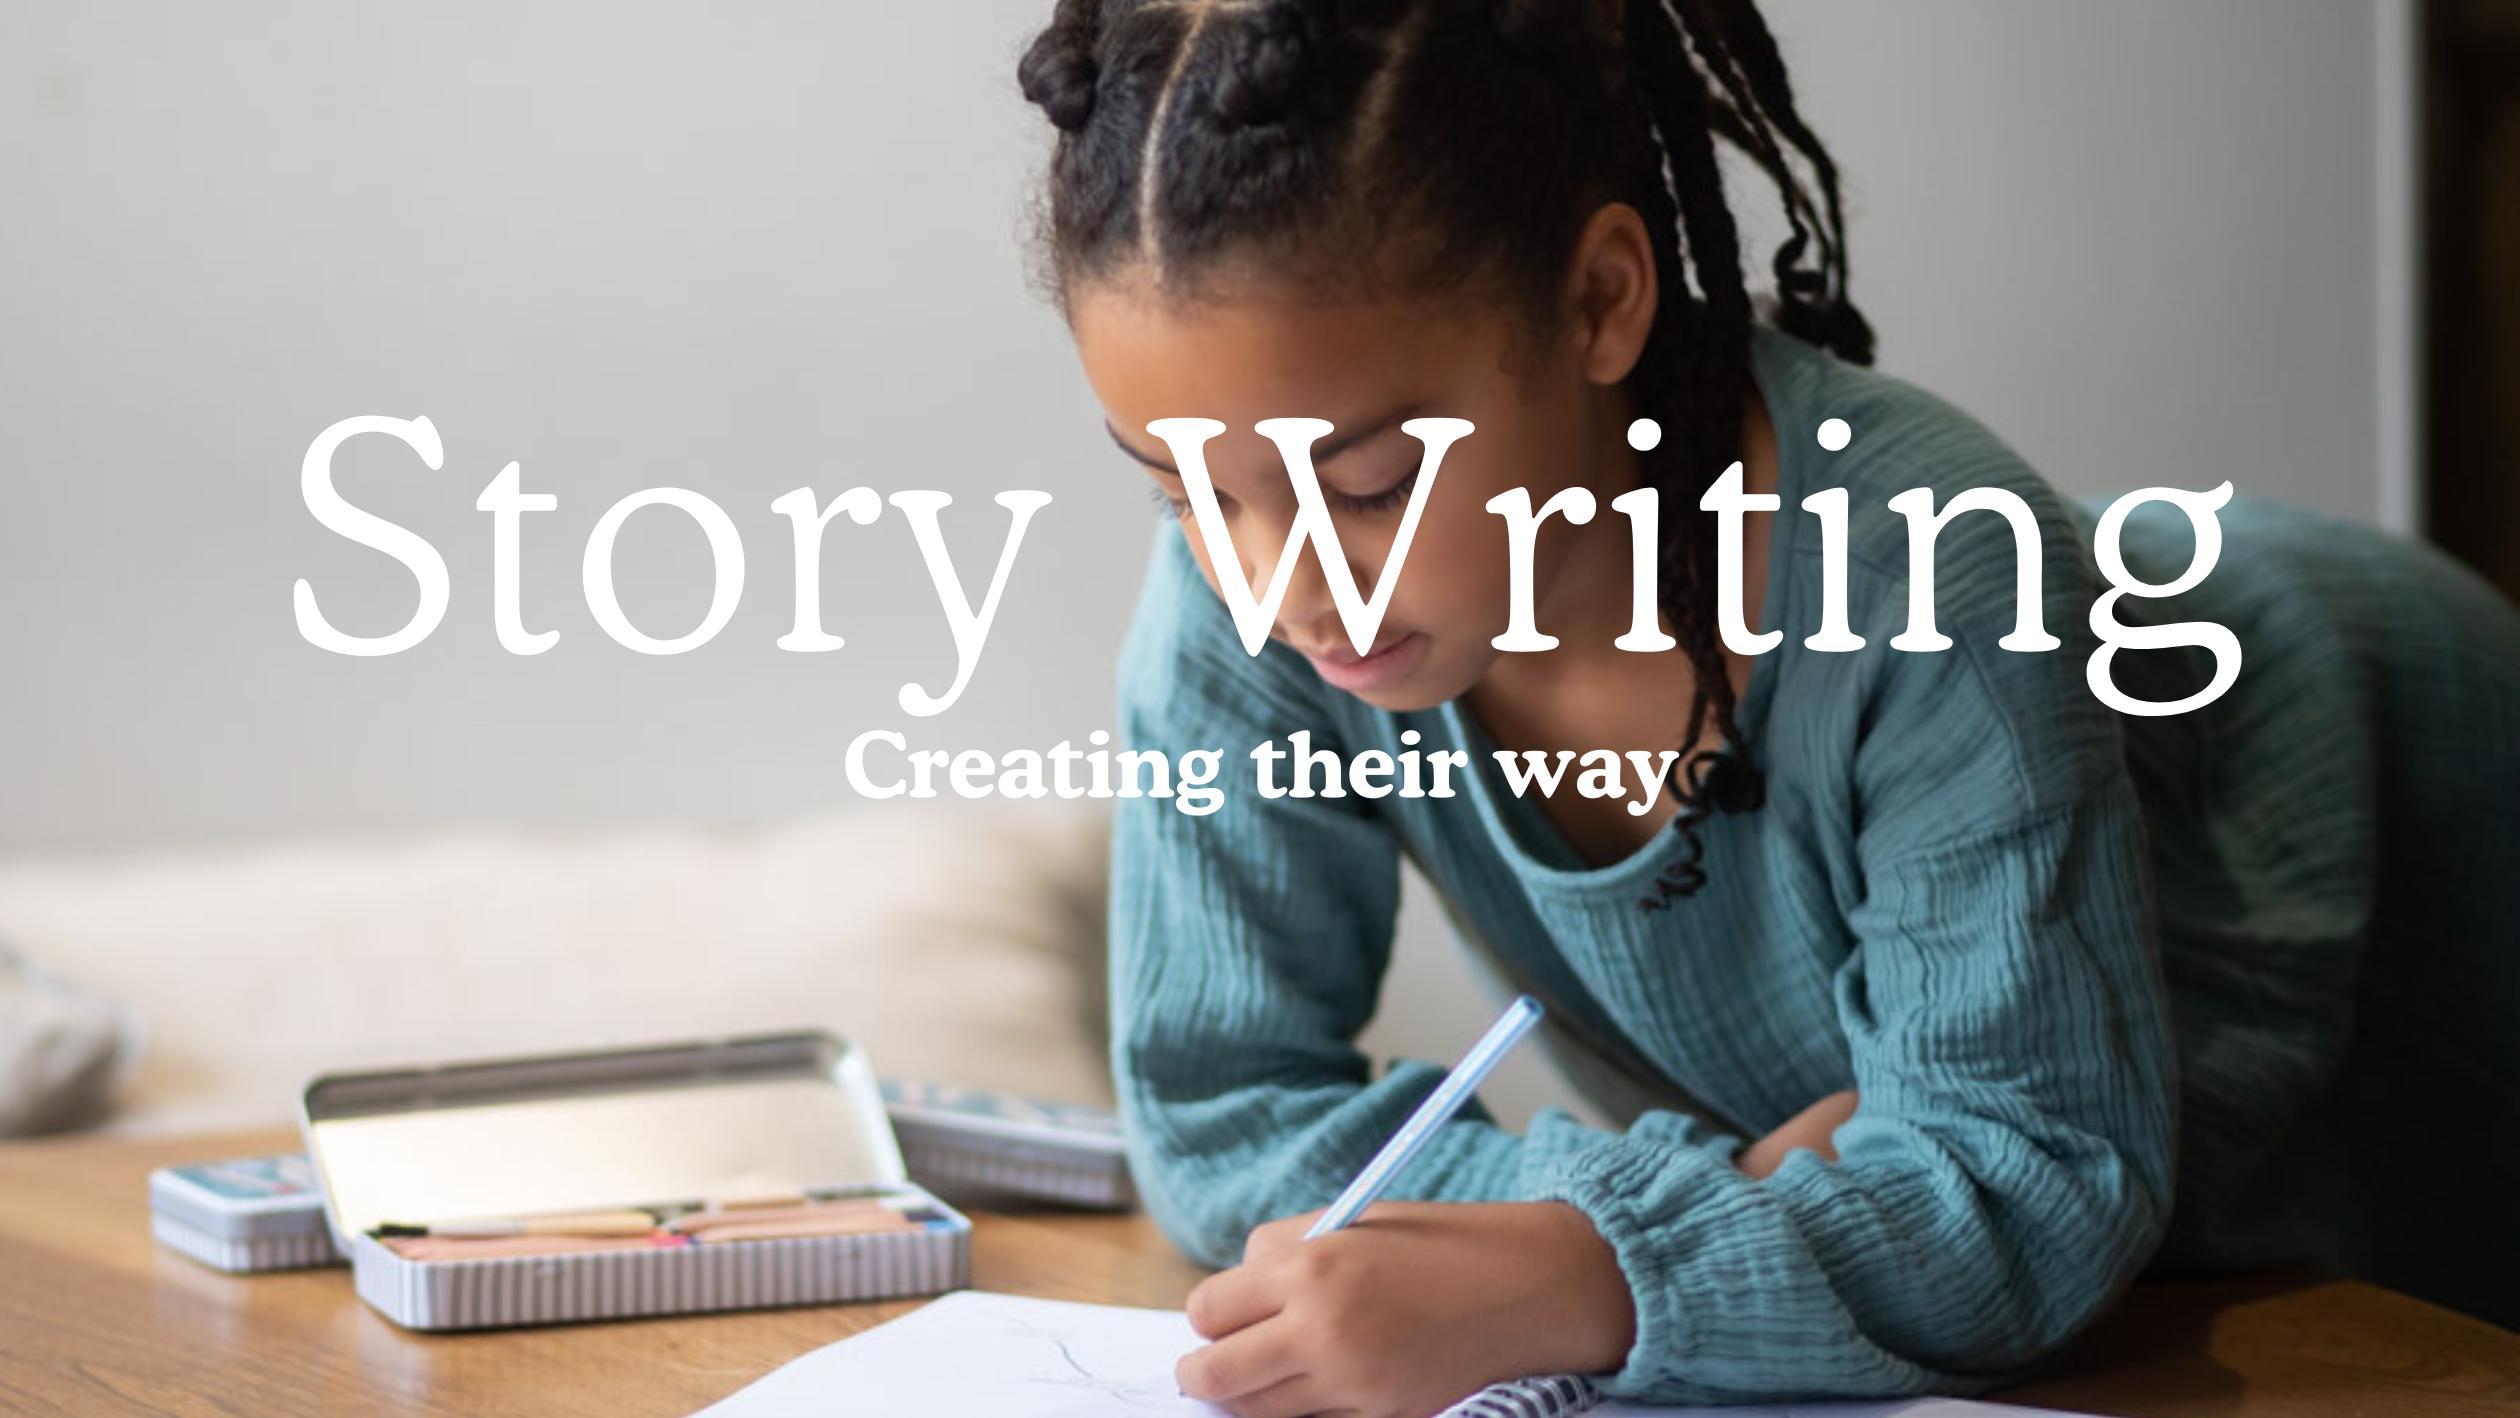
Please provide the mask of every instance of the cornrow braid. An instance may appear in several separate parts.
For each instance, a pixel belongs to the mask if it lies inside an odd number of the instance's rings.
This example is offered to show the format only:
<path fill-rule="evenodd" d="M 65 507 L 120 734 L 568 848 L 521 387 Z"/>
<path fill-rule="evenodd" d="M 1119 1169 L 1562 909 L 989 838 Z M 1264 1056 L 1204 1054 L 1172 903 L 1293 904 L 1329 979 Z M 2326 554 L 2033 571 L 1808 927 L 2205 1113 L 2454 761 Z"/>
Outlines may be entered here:
<path fill-rule="evenodd" d="M 1639 905 L 1659 911 L 1705 882 L 1700 824 L 1712 813 L 1756 810 L 1765 789 L 1743 737 L 1716 622 L 1714 522 L 1697 507 L 1709 484 L 1739 458 L 1754 311 L 1715 144 L 1739 148 L 1775 186 L 1790 232 L 1772 257 L 1779 326 L 1852 362 L 1870 362 L 1875 337 L 1849 298 L 1839 171 L 1798 110 L 1775 39 L 1752 0 L 1062 0 L 1017 69 L 1024 93 L 1057 127 L 1040 231 L 1055 295 L 1124 272 L 1181 297 L 1255 265 L 1314 284 L 1407 280 L 1431 292 L 1482 283 L 1512 296 L 1537 323 L 1557 317 L 1566 269 L 1590 215 L 1606 202 L 1633 205 L 1649 232 L 1661 302 L 1629 381 L 1633 404 L 1674 431 L 1638 458 L 1641 479 L 1661 501 L 1660 606 L 1695 680 L 1670 784 L 1682 848 Z"/>
<path fill-rule="evenodd" d="M 1625 10 L 1627 53 L 1660 164 L 1633 190 L 1654 237 L 1664 298 L 1633 377 L 1640 407 L 1679 410 L 1681 432 L 1640 457 L 1646 484 L 1655 489 L 1666 516 L 1685 508 L 1676 530 L 1663 541 L 1659 583 L 1663 609 L 1692 668 L 1692 701 L 1681 743 L 1688 756 L 1674 763 L 1667 788 L 1680 803 L 1675 818 L 1684 851 L 1660 876 L 1646 909 L 1660 909 L 1672 895 L 1691 895 L 1704 882 L 1697 826 L 1710 808 L 1743 807 L 1760 793 L 1755 766 L 1741 752 L 1734 691 L 1713 617 L 1717 560 L 1713 520 L 1697 512 L 1698 499 L 1713 474 L 1737 460 L 1752 311 L 1741 277 L 1737 231 L 1723 192 L 1704 85 L 1691 65 L 1684 36 L 1660 0 L 1631 0 Z M 1703 301 L 1693 308 L 1677 275 L 1685 260 L 1677 240 L 1685 237 Z M 1719 742 L 1712 748 L 1695 749 L 1710 716 Z M 1726 790 L 1720 802 L 1710 783 Z"/>
<path fill-rule="evenodd" d="M 1754 111 L 1752 149 L 1774 155 L 1770 173 L 1789 205 L 1811 217 L 1810 227 L 1794 222 L 1796 237 L 1778 252 L 1774 265 L 1779 291 L 1778 323 L 1786 330 L 1860 365 L 1873 362 L 1875 334 L 1848 297 L 1849 281 L 1840 176 L 1833 158 L 1799 114 L 1787 70 L 1772 33 L 1753 0 L 1688 0 L 1693 18 L 1689 32 L 1711 49 L 1709 66 L 1728 90 Z M 1820 191 L 1821 211 L 1813 212 L 1810 197 L 1793 172 L 1775 135 L 1780 134 L 1812 171 Z M 1801 270 L 1798 262 L 1807 232 L 1820 242 L 1821 267 L 1817 272 Z"/>

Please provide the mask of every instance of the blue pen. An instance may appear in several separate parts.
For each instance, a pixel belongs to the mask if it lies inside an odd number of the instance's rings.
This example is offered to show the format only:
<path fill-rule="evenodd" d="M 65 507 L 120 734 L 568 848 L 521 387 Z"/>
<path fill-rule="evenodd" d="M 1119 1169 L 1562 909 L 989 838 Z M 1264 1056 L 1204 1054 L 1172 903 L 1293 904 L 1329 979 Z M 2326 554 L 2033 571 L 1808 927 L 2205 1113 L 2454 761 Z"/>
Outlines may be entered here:
<path fill-rule="evenodd" d="M 1305 1240 L 1316 1239 L 1350 1225 L 1415 1157 L 1439 1127 L 1457 1112 L 1515 1045 L 1540 1021 L 1543 1011 L 1538 1001 L 1527 995 L 1518 997 L 1307 1231 Z"/>

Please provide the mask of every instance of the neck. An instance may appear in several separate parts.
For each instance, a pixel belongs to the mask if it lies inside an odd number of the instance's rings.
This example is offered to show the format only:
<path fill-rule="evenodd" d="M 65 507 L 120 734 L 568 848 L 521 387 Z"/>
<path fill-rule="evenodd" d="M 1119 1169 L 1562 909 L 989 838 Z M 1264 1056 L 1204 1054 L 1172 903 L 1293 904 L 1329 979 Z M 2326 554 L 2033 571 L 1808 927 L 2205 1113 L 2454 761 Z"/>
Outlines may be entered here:
<path fill-rule="evenodd" d="M 1648 709 L 1656 722 L 1670 720 L 1673 735 L 1696 684 L 1688 657 L 1676 651 L 1653 654 L 1620 650 L 1614 642 L 1632 628 L 1635 595 L 1630 520 L 1606 506 L 1611 498 L 1640 485 L 1640 459 L 1625 441 L 1626 418 L 1605 421 L 1590 461 L 1600 511 L 1563 546 L 1559 570 L 1535 600 L 1539 628 L 1560 642 L 1550 651 L 1502 655 L 1466 697 L 1469 707 L 1493 730 L 1506 725 L 1522 725 L 1521 738 L 1543 725 L 1560 726 L 1559 738 L 1583 731 L 1569 706 L 1600 706 L 1581 718 L 1616 720 L 1625 705 Z M 1740 445 L 1745 491 L 1773 493 L 1777 483 L 1777 444 L 1765 404 L 1754 388 L 1745 397 Z M 1740 563 L 1745 617 L 1754 628 L 1760 622 L 1767 576 L 1767 550 L 1773 514 L 1761 512 L 1744 517 Z M 1751 662 L 1725 652 L 1736 695 L 1746 687 Z M 1692 506 L 1661 508 L 1665 530 L 1677 519 L 1709 515 Z M 1658 607 L 1657 620 L 1666 636 L 1675 633 L 1669 614 Z"/>

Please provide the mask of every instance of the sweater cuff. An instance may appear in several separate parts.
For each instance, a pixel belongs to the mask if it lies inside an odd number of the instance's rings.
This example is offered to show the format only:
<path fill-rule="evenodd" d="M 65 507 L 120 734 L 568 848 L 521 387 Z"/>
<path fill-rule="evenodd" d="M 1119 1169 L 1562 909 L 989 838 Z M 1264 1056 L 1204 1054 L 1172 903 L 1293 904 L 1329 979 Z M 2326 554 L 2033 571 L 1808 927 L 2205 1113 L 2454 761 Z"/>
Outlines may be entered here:
<path fill-rule="evenodd" d="M 1629 1287 L 1636 1319 L 1635 1341 L 1620 1369 L 1600 1382 L 1614 1396 L 1687 1396 L 1694 1387 L 1681 1379 L 1700 1359 L 1757 1338 L 1765 1327 L 1755 1317 L 1735 1312 L 1745 1298 L 1765 1293 L 1757 1276 L 1763 1259 L 1726 1240 L 1743 1232 L 1727 1225 L 1726 1215 L 1743 1196 L 1724 1150 L 1677 1147 L 1627 1139 L 1599 1142 L 1567 1153 L 1531 1188 L 1534 1199 L 1566 1202 L 1584 1213 L 1610 1248 Z M 1718 1388 L 1696 1388 L 1695 1398 L 1721 1397 Z"/>

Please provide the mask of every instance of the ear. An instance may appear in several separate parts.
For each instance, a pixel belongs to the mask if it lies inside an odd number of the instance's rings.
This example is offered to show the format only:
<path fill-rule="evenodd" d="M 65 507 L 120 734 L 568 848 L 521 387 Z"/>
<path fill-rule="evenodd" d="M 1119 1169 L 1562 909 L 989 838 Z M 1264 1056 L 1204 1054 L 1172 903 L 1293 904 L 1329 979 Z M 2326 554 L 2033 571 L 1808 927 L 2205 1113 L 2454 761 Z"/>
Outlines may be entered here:
<path fill-rule="evenodd" d="M 1625 379 L 1639 359 L 1652 329 L 1659 302 L 1658 280 L 1651 239 L 1640 213 L 1624 203 L 1611 203 L 1594 212 L 1578 239 L 1570 268 L 1568 298 L 1576 317 L 1577 353 L 1585 378 L 1596 385 L 1614 385 Z"/>

